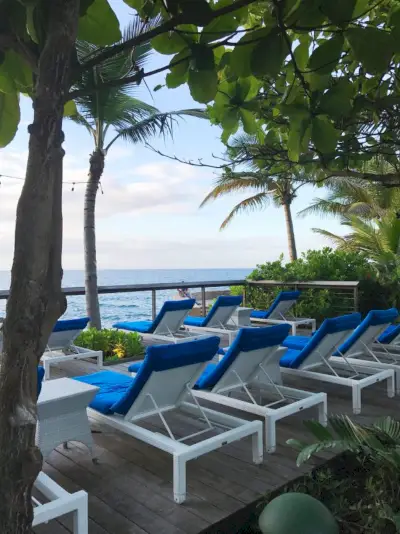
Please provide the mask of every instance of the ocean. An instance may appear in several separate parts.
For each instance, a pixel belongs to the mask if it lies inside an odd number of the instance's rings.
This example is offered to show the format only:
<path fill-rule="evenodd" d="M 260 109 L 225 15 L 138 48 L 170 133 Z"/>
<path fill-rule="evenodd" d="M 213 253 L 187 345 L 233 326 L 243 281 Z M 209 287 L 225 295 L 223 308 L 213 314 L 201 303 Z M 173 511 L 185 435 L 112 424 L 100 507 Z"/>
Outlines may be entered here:
<path fill-rule="evenodd" d="M 247 269 L 195 269 L 119 270 L 99 270 L 99 285 L 121 285 L 155 283 L 162 283 L 229 280 L 236 280 L 245 278 L 252 271 L 252 267 Z M 103 327 L 109 327 L 116 321 L 125 320 L 130 321 L 151 319 L 151 292 L 139 292 L 137 293 L 125 293 L 100 295 L 100 304 Z M 68 297 L 68 308 L 63 318 L 71 318 L 86 316 L 84 296 Z M 63 287 L 84 286 L 84 271 L 69 271 L 64 271 Z M 162 303 L 176 294 L 176 290 L 157 291 L 157 310 L 161 307 Z M 10 273 L 0 271 L 0 289 L 9 289 Z M 4 318 L 6 301 L 0 299 L 0 316 Z"/>

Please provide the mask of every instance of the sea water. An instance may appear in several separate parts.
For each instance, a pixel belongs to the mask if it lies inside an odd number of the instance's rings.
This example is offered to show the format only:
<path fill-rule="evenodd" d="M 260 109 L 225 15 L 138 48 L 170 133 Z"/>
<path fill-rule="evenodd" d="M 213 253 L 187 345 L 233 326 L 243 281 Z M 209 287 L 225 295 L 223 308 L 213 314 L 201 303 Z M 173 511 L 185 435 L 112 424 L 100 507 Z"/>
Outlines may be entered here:
<path fill-rule="evenodd" d="M 200 281 L 239 280 L 245 278 L 253 269 L 247 269 L 163 269 L 151 270 L 100 270 L 98 284 L 103 285 L 124 285 L 193 282 Z M 123 320 L 130 321 L 151 319 L 151 292 L 137 292 L 135 293 L 121 293 L 100 295 L 100 303 L 103 326 L 108 327 L 117 321 Z M 84 296 L 68 297 L 68 306 L 64 318 L 82 317 L 86 315 Z M 64 271 L 63 287 L 77 286 L 82 287 L 84 283 L 84 271 Z M 176 290 L 157 291 L 157 309 L 159 310 L 163 302 L 177 294 Z M 10 272 L 0 272 L 0 289 L 8 289 L 10 281 Z M 0 299 L 0 316 L 4 317 L 6 301 Z M 199 291 L 195 289 L 191 291 Z"/>

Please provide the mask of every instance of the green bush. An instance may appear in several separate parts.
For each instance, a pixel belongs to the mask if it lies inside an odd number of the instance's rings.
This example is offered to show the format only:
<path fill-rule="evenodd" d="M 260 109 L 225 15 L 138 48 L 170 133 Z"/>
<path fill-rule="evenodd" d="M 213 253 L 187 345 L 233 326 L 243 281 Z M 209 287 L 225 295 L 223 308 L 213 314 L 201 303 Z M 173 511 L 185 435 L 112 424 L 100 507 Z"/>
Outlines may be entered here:
<path fill-rule="evenodd" d="M 280 291 L 293 287 L 289 282 L 322 281 L 360 281 L 359 292 L 359 311 L 364 314 L 373 309 L 380 309 L 395 306 L 400 302 L 398 284 L 396 279 L 391 283 L 380 281 L 379 275 L 363 253 L 347 252 L 326 247 L 321 250 L 310 250 L 304 253 L 300 259 L 290 263 L 284 263 L 282 255 L 278 260 L 260 265 L 248 276 L 248 280 L 274 280 L 288 283 L 281 286 L 265 288 L 259 287 L 248 287 L 246 304 L 256 309 L 267 309 Z M 352 309 L 353 302 L 350 295 L 324 289 L 309 289 L 303 291 L 300 299 L 294 310 L 295 316 L 316 318 L 320 322 L 325 318 L 339 315 Z"/>
<path fill-rule="evenodd" d="M 103 351 L 105 361 L 116 360 L 124 358 L 135 358 L 139 359 L 143 356 L 145 349 L 139 334 L 135 332 L 127 332 L 111 329 L 105 329 L 99 330 L 92 328 L 84 330 L 73 342 L 78 346 L 97 351 Z"/>

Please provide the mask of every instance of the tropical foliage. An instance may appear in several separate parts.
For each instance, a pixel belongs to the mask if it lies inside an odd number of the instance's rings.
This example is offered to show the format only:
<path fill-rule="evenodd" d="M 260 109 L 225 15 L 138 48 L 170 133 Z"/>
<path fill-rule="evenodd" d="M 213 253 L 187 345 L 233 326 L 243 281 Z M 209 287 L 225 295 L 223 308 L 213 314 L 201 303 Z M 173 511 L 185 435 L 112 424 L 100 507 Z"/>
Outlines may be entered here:
<path fill-rule="evenodd" d="M 248 280 L 279 280 L 283 282 L 282 286 L 267 288 L 249 286 L 246 290 L 247 302 L 256 309 L 267 309 L 277 294 L 283 289 L 292 288 L 295 281 L 311 281 L 315 280 L 336 281 L 360 281 L 359 292 L 359 308 L 362 313 L 366 313 L 371 309 L 387 308 L 400 302 L 400 295 L 396 284 L 393 279 L 380 281 L 375 268 L 368 258 L 367 254 L 361 251 L 333 249 L 326 247 L 321 250 L 310 250 L 302 254 L 300 258 L 293 262 L 285 263 L 282 255 L 278 260 L 260 265 L 248 276 Z M 308 289 L 302 291 L 301 298 L 295 308 L 295 315 L 302 317 L 313 317 L 320 321 L 327 317 L 331 317 L 348 312 L 352 304 L 351 300 L 352 296 L 324 289 Z"/>
<path fill-rule="evenodd" d="M 113 329 L 104 329 L 100 330 L 93 328 L 88 328 L 81 332 L 79 336 L 75 339 L 75 344 L 80 347 L 87 348 L 96 351 L 103 351 L 104 361 L 117 361 L 126 358 L 142 359 L 144 355 L 145 349 L 139 334 L 135 332 L 125 332 Z"/>

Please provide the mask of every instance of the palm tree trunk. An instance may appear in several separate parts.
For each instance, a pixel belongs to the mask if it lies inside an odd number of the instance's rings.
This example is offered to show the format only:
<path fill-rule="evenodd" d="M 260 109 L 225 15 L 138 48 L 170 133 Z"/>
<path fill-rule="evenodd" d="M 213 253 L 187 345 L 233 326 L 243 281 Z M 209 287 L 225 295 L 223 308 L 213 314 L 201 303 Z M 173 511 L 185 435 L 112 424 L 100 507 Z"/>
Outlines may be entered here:
<path fill-rule="evenodd" d="M 288 242 L 289 254 L 290 261 L 295 261 L 297 258 L 297 254 L 295 238 L 293 222 L 291 211 L 291 204 L 287 201 L 283 201 L 282 205 L 284 210 L 286 226 Z"/>
<path fill-rule="evenodd" d="M 97 149 L 91 154 L 90 161 L 89 178 L 86 187 L 84 209 L 84 245 L 85 267 L 85 285 L 86 305 L 87 313 L 90 318 L 90 326 L 101 330 L 101 322 L 100 309 L 98 295 L 97 272 L 96 245 L 95 222 L 95 211 L 96 197 L 101 177 L 103 173 L 105 157 L 104 153 L 101 149 Z"/>

